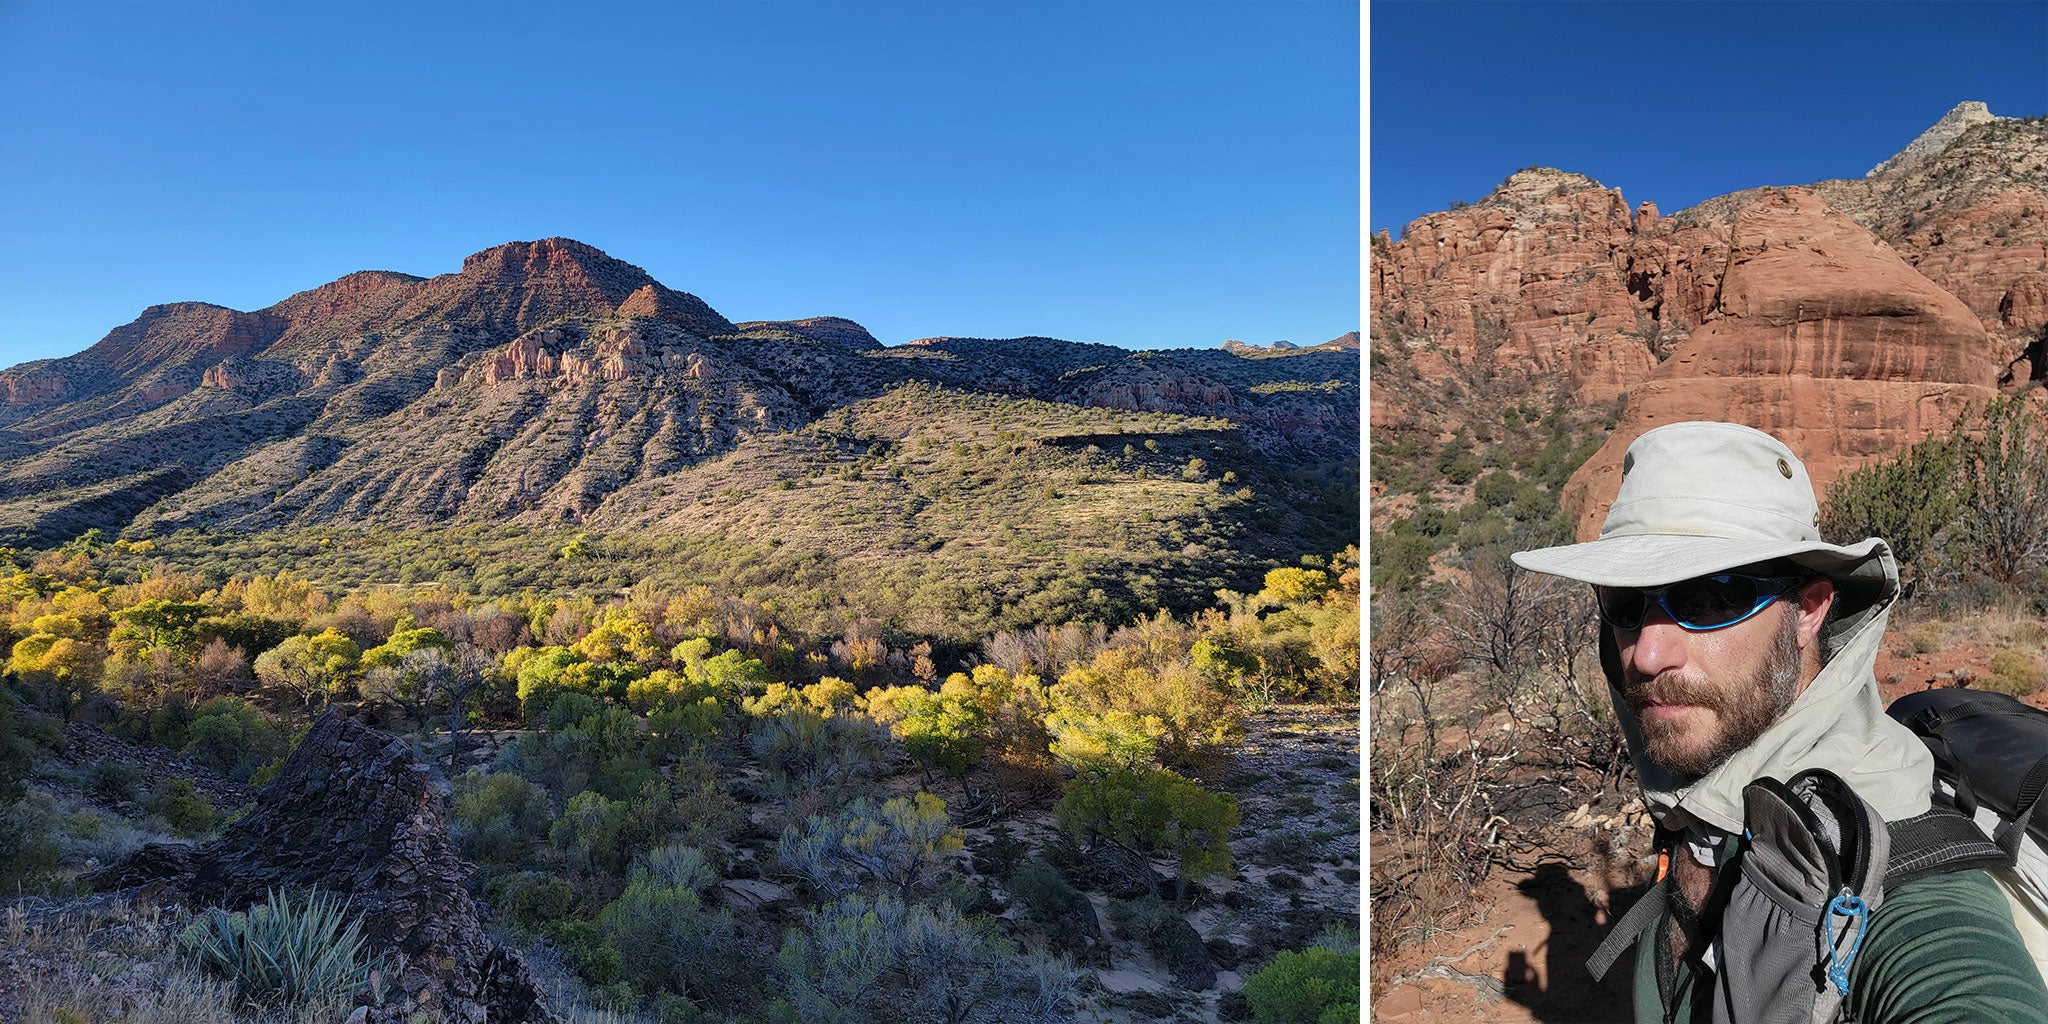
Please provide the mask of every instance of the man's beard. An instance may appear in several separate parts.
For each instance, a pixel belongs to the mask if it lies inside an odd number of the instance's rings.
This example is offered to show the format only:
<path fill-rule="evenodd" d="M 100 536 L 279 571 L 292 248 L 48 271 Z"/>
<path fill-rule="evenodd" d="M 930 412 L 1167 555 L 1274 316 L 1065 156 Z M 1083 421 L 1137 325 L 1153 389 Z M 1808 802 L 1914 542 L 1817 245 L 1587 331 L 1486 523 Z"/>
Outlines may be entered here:
<path fill-rule="evenodd" d="M 1747 687 L 1683 675 L 1682 670 L 1667 671 L 1652 679 L 1629 681 L 1623 694 L 1636 717 L 1648 760 L 1686 781 L 1701 778 L 1760 737 L 1783 714 L 1797 696 L 1802 665 L 1797 615 L 1783 614 L 1782 625 Z M 1652 703 L 1695 706 L 1712 711 L 1720 733 L 1712 744 L 1701 748 L 1684 744 L 1688 731 L 1683 722 L 1642 715 L 1643 708 Z"/>

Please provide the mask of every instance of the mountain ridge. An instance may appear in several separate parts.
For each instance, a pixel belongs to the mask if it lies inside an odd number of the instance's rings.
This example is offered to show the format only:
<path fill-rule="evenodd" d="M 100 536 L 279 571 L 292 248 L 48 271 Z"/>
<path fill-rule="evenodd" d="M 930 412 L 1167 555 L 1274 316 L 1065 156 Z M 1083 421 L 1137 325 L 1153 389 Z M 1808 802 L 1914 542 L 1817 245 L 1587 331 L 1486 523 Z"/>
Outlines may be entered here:
<path fill-rule="evenodd" d="M 1213 420 L 1226 425 L 1248 455 L 1288 467 L 1356 458 L 1362 368 L 1355 340 L 1290 350 L 1185 349 L 1143 352 L 1049 338 L 933 338 L 888 348 L 857 322 L 832 316 L 735 324 L 695 295 L 664 286 L 638 267 L 570 238 L 496 245 L 465 258 L 460 272 L 429 277 L 374 270 L 354 272 L 249 313 L 203 303 L 163 303 L 80 354 L 0 370 L 0 543 L 55 544 L 93 526 L 138 537 L 189 528 L 252 530 L 493 522 L 649 529 L 663 517 L 623 508 L 616 494 L 691 490 L 679 476 L 771 436 L 816 429 L 822 419 L 913 385 L 1052 404 L 1079 422 L 1135 417 L 1114 431 L 1183 431 Z"/>
<path fill-rule="evenodd" d="M 1825 420 L 1806 437 L 1816 485 L 1945 426 L 1960 405 L 2005 391 L 2040 390 L 2048 371 L 2048 118 L 1998 118 L 1965 103 L 1866 178 L 1739 190 L 1665 217 L 1651 201 L 1629 208 L 1620 189 L 1555 168 L 1524 168 L 1480 202 L 1418 217 L 1398 242 L 1383 231 L 1370 244 L 1374 450 L 1426 452 L 1442 445 L 1507 443 L 1533 410 L 1565 410 L 1585 428 L 1624 438 L 1677 415 L 1731 417 L 1770 430 L 1803 423 L 1798 411 Z M 1906 331 L 1879 292 L 1947 311 Z M 1572 512 L 1591 516 L 1602 497 L 1580 484 L 1567 497 Z M 1606 450 L 1586 464 L 1586 475 L 1611 474 L 1618 453 Z M 1767 287 L 1774 311 L 1758 315 L 1749 295 Z"/>

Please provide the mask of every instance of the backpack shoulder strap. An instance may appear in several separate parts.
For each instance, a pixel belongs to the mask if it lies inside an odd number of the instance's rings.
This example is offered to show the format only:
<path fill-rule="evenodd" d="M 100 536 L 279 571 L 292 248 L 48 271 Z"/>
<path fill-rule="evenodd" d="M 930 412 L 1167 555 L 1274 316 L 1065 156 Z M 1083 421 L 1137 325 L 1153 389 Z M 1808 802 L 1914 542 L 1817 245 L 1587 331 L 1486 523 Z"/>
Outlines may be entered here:
<path fill-rule="evenodd" d="M 1987 837 L 1972 820 L 1937 800 L 1936 805 L 1923 814 L 1886 824 L 1891 841 L 1884 887 L 1888 891 L 1913 880 L 1939 874 L 1982 868 L 2004 867 L 2012 864 L 2012 852 Z"/>
<path fill-rule="evenodd" d="M 1586 961 L 1586 967 L 1596 982 L 1602 981 L 1622 952 L 1650 936 L 1666 917 L 1671 893 L 1671 880 L 1668 875 L 1659 879 L 1651 889 L 1643 895 L 1619 921 Z"/>
<path fill-rule="evenodd" d="M 2048 755 L 2045 755 L 2032 766 L 2020 785 L 2014 816 L 2002 822 L 1992 838 L 2009 857 L 2016 860 L 2019 848 L 2048 790 Z"/>
<path fill-rule="evenodd" d="M 1654 843 L 1659 855 L 1657 876 L 1653 885 L 1614 925 L 1586 962 L 1587 969 L 1596 982 L 1602 980 L 1622 953 L 1640 941 L 1652 936 L 1660 924 L 1668 919 L 1670 901 L 1674 891 L 1671 876 L 1671 856 L 1681 833 L 1658 826 L 1655 831 Z"/>

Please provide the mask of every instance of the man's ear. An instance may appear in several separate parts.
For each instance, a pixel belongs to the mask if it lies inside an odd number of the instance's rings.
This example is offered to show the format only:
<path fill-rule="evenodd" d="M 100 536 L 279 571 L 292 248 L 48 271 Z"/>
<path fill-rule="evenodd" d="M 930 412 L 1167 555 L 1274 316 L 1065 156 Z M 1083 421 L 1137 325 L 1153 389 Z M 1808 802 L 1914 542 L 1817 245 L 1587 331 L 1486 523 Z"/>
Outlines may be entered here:
<path fill-rule="evenodd" d="M 1835 596 L 1835 590 L 1831 580 L 1821 576 L 1804 583 L 1798 594 L 1798 640 L 1802 651 L 1813 647 L 1825 622 Z"/>

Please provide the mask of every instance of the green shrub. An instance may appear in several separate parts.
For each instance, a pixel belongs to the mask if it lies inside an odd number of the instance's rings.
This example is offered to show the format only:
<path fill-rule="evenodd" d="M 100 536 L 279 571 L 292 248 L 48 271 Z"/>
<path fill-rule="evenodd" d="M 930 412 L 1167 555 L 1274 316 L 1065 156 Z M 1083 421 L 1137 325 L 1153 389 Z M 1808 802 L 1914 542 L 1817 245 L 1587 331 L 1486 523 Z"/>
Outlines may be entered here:
<path fill-rule="evenodd" d="M 290 746 L 288 736 L 263 713 L 237 696 L 221 696 L 202 703 L 185 732 L 186 740 L 180 750 L 183 755 L 236 781 L 248 781 L 257 769 L 285 754 Z"/>
<path fill-rule="evenodd" d="M 65 820 L 68 831 L 73 837 L 84 840 L 91 840 L 99 837 L 104 827 L 104 821 L 99 814 L 89 809 L 81 809 L 67 816 Z"/>
<path fill-rule="evenodd" d="M 558 947 L 565 961 L 587 982 L 595 986 L 610 986 L 622 983 L 623 957 L 617 948 L 606 942 L 594 922 L 573 919 L 560 922 L 548 932 Z M 625 988 L 630 999 L 630 984 Z"/>
<path fill-rule="evenodd" d="M 747 744 L 764 771 L 763 785 L 769 795 L 779 799 L 812 792 L 831 802 L 840 802 L 886 771 L 895 753 L 887 732 L 862 715 L 835 715 L 827 718 L 806 710 L 784 712 L 756 721 Z"/>
<path fill-rule="evenodd" d="M 1488 508 L 1498 508 L 1509 505 L 1518 497 L 1520 482 L 1512 473 L 1497 469 L 1488 472 L 1477 481 L 1474 492 L 1475 498 Z"/>
<path fill-rule="evenodd" d="M 365 984 L 374 964 L 365 952 L 360 918 L 350 915 L 345 900 L 313 890 L 299 896 L 272 890 L 265 901 L 244 913 L 211 907 L 197 915 L 181 935 L 180 944 L 207 969 L 232 981 L 241 997 L 261 1003 L 297 1005 L 349 997 Z"/>
<path fill-rule="evenodd" d="M 537 872 L 517 872 L 492 878 L 485 886 L 494 910 L 501 919 L 518 929 L 536 931 L 567 916 L 573 903 L 574 889 L 567 881 Z"/>
<path fill-rule="evenodd" d="M 450 816 L 454 837 L 464 856 L 481 865 L 517 866 L 524 863 L 532 849 L 534 838 L 545 833 L 551 820 L 546 793 L 538 786 L 519 776 L 506 773 L 485 774 L 473 771 L 456 778 Z"/>
<path fill-rule="evenodd" d="M 1990 674 L 1975 681 L 1974 685 L 1980 688 L 2022 697 L 2039 692 L 2048 682 L 2048 673 L 2044 671 L 2035 657 L 2019 649 L 2008 648 L 1995 653 L 1989 663 Z"/>
<path fill-rule="evenodd" d="M 134 802 L 138 800 L 138 787 L 141 777 L 141 770 L 128 762 L 102 761 L 92 767 L 90 788 L 93 795 L 108 802 Z"/>
<path fill-rule="evenodd" d="M 1247 978 L 1243 988 L 1258 1024 L 1355 1024 L 1359 1019 L 1360 995 L 1360 955 L 1356 949 L 1342 952 L 1316 947 L 1301 951 L 1283 953 L 1270 965 Z"/>
<path fill-rule="evenodd" d="M 782 833 L 777 850 L 780 865 L 835 899 L 868 884 L 880 885 L 904 898 L 939 881 L 948 857 L 962 848 L 963 840 L 951 823 L 943 800 L 920 791 L 909 797 L 895 797 L 878 806 L 866 798 L 860 798 L 836 815 L 811 815 L 802 827 L 792 823 Z"/>
<path fill-rule="evenodd" d="M 989 841 L 972 852 L 971 864 L 976 872 L 996 878 L 1006 877 L 1014 871 L 1028 851 L 1024 845 L 1016 839 L 1005 824 L 998 824 L 991 829 Z"/>
<path fill-rule="evenodd" d="M 44 829 L 36 827 L 20 808 L 0 807 L 0 851 L 6 855 L 0 855 L 0 891 L 11 897 L 19 893 L 42 891 L 55 881 L 61 864 L 61 851 L 55 839 Z"/>
<path fill-rule="evenodd" d="M 1053 813 L 1067 833 L 1090 845 L 1106 839 L 1141 850 L 1175 856 L 1180 881 L 1190 881 L 1213 875 L 1228 875 L 1232 861 L 1227 834 L 1239 824 L 1239 807 L 1232 794 L 1210 791 L 1170 770 L 1140 769 L 1085 774 L 1069 782 Z"/>
<path fill-rule="evenodd" d="M 33 766 L 31 746 L 21 734 L 22 715 L 16 710 L 12 695 L 0 688 L 0 812 L 26 795 L 21 780 L 29 774 Z"/>
<path fill-rule="evenodd" d="M 218 811 L 206 796 L 198 792 L 191 779 L 171 778 L 157 785 L 146 805 L 147 811 L 162 818 L 175 835 L 187 839 L 211 830 L 219 820 Z"/>
<path fill-rule="evenodd" d="M 1837 543 L 1853 543 L 1872 536 L 1885 538 L 1909 576 L 1919 576 L 1934 548 L 1937 534 L 1956 519 L 1962 510 L 1959 483 L 1961 452 L 1945 438 L 1927 438 L 1895 458 L 1873 463 L 1844 474 L 1829 485 L 1817 522 L 1824 535 Z"/>
<path fill-rule="evenodd" d="M 597 924 L 608 945 L 620 952 L 622 977 L 646 994 L 664 991 L 709 998 L 732 988 L 730 950 L 735 940 L 736 926 L 730 909 L 706 907 L 702 895 L 719 881 L 702 854 L 692 846 L 665 846 L 653 851 L 633 869 L 631 880 L 622 894 L 600 912 Z"/>

